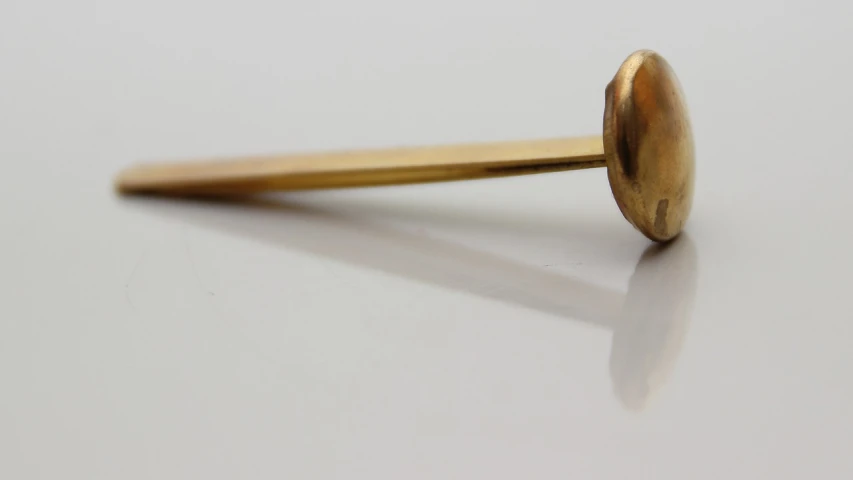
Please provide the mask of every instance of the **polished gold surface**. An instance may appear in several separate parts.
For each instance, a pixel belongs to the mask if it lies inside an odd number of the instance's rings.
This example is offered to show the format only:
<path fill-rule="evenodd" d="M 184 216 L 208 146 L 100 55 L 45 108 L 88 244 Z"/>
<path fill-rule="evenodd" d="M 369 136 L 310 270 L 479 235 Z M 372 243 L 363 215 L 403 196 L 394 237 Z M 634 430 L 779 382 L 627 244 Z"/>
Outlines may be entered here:
<path fill-rule="evenodd" d="M 646 236 L 654 241 L 668 241 L 679 234 L 691 210 L 694 176 L 694 148 L 686 106 L 676 77 L 664 59 L 652 51 L 637 51 L 625 61 L 606 90 L 603 137 L 588 137 L 511 142 L 286 155 L 140 165 L 127 169 L 118 176 L 115 186 L 119 192 L 187 196 L 247 194 L 281 190 L 298 190 L 434 182 L 541 173 L 607 166 L 613 196 L 626 219 Z"/>
<path fill-rule="evenodd" d="M 659 55 L 650 51 L 640 51 L 631 55 L 623 64 L 606 90 L 606 99 L 603 136 L 609 180 L 614 197 L 625 218 L 649 238 L 658 241 L 665 241 L 674 237 L 682 230 L 692 207 L 695 167 L 693 138 L 686 105 L 678 80 L 667 62 Z"/>
<path fill-rule="evenodd" d="M 606 166 L 601 136 L 577 138 L 479 144 L 388 149 L 369 151 L 339 152 L 245 158 L 228 160 L 140 165 L 122 172 L 117 179 L 117 188 L 124 193 L 155 193 L 185 195 L 214 194 L 244 194 L 281 190 L 295 190 L 433 182 L 540 173 Z"/>

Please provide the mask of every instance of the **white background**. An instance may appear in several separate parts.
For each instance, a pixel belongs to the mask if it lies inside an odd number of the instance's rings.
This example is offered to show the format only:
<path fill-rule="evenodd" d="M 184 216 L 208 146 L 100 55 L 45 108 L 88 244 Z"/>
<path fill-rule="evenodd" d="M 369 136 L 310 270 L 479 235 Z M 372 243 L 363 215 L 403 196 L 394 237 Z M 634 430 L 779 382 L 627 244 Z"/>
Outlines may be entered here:
<path fill-rule="evenodd" d="M 849 478 L 853 473 L 853 355 L 851 187 L 851 14 L 850 2 L 422 1 L 1 1 L 0 6 L 0 231 L 0 477 L 5 479 L 268 478 L 651 478 L 660 479 Z M 138 161 L 258 153 L 505 140 L 597 133 L 601 128 L 605 86 L 627 54 L 644 47 L 664 54 L 682 80 L 694 121 L 698 169 L 694 212 L 683 238 L 661 253 L 621 218 L 602 170 L 458 183 L 283 195 L 264 206 L 117 198 L 110 186 L 116 171 Z"/>

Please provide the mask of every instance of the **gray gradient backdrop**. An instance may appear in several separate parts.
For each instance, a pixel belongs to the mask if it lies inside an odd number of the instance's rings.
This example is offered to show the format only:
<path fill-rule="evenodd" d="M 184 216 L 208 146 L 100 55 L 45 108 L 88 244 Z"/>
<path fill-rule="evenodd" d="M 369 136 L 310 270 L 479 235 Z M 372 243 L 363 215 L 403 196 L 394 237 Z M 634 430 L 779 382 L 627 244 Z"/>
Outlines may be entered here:
<path fill-rule="evenodd" d="M 851 186 L 851 9 L 849 2 L 610 2 L 433 0 L 428 1 L 30 1 L 2 0 L 0 4 L 0 232 L 0 478 L 11 479 L 363 478 L 368 479 L 617 479 L 850 478 L 853 474 L 853 355 Z M 680 77 L 692 111 L 698 154 L 695 208 L 684 239 L 658 252 L 620 216 L 602 170 L 452 184 L 287 195 L 239 206 L 117 199 L 109 183 L 119 169 L 137 160 L 547 137 L 600 132 L 605 86 L 627 54 L 638 48 L 654 48 L 668 59 Z"/>

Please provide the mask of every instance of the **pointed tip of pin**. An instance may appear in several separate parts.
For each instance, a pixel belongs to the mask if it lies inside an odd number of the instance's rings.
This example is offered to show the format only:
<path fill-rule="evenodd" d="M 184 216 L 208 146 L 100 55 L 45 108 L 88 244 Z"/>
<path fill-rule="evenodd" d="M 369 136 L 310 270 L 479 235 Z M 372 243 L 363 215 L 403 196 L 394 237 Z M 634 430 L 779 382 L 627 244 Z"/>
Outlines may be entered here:
<path fill-rule="evenodd" d="M 133 186 L 132 182 L 129 181 L 131 169 L 126 169 L 121 171 L 114 177 L 112 185 L 114 193 L 120 195 L 127 195 L 135 193 L 135 189 Z"/>

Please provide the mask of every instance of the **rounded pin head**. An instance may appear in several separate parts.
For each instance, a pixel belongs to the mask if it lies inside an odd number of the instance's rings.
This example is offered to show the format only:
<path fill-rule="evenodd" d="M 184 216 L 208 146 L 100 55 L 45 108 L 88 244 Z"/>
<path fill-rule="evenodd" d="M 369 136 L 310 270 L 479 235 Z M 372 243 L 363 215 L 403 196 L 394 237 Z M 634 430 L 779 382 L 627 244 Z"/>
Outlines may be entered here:
<path fill-rule="evenodd" d="M 680 233 L 690 213 L 694 188 L 695 162 L 694 144 L 687 107 L 678 79 L 667 62 L 655 52 L 643 50 L 634 53 L 626 59 L 606 89 L 603 140 L 609 180 L 614 197 L 625 218 L 646 236 L 655 241 L 668 241 Z"/>

